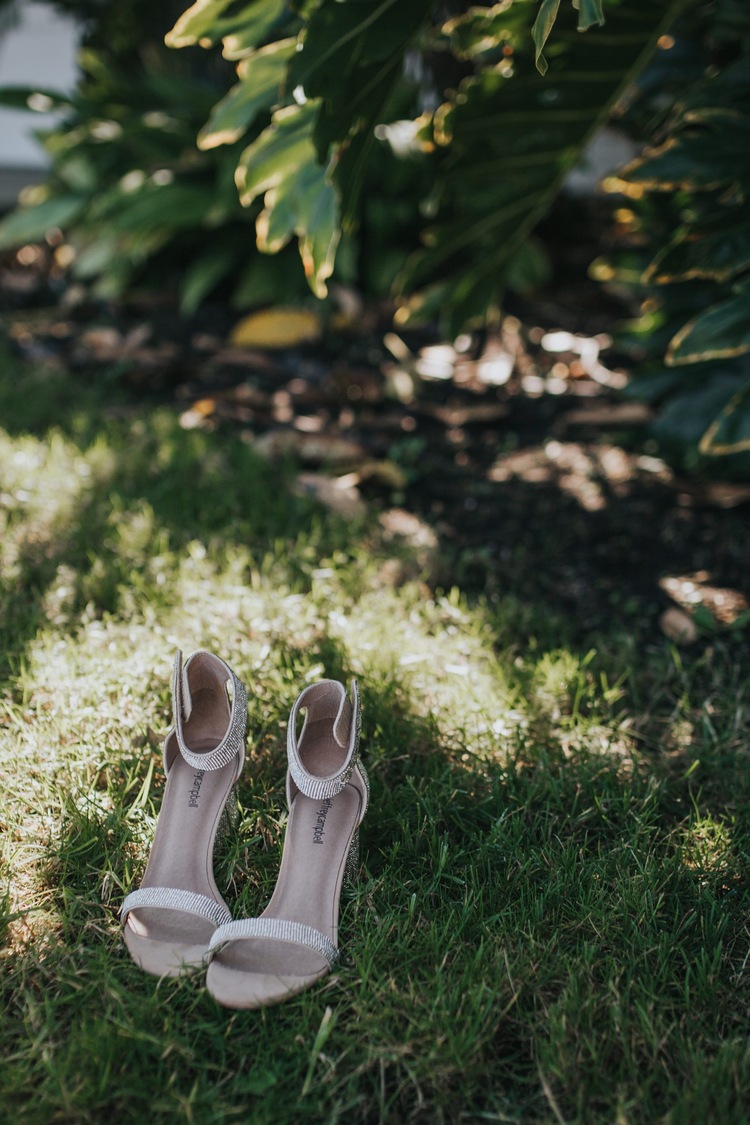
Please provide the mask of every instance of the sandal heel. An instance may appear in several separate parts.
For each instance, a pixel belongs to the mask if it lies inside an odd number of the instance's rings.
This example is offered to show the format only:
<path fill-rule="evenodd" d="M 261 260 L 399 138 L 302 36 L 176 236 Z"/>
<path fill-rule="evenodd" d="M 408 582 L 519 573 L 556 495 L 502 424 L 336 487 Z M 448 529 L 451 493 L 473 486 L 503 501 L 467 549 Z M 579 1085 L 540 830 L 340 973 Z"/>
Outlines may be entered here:
<path fill-rule="evenodd" d="M 217 828 L 217 842 L 226 845 L 231 837 L 235 834 L 238 828 L 240 816 L 237 788 L 236 784 L 230 792 L 229 796 L 220 817 Z"/>
<path fill-rule="evenodd" d="M 346 860 L 342 888 L 350 897 L 356 893 L 359 879 L 360 853 L 360 833 L 358 828 L 354 834 Z"/>

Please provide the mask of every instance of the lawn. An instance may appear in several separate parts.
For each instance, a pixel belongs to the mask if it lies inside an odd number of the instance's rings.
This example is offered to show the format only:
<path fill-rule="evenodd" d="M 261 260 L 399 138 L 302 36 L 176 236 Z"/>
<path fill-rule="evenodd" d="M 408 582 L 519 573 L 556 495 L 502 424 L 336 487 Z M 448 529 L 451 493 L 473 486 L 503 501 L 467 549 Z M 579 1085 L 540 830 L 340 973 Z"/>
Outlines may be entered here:
<path fill-rule="evenodd" d="M 524 582 L 484 597 L 446 581 L 436 588 L 417 549 L 385 532 L 374 511 L 347 521 L 294 492 L 294 465 L 269 466 L 232 429 L 184 430 L 170 404 L 136 404 L 109 385 L 16 365 L 6 355 L 0 393 L 0 608 L 0 745 L 2 777 L 3 955 L 0 1091 L 4 1120 L 19 1122 L 466 1122 L 742 1123 L 750 1117 L 748 854 L 750 850 L 749 691 L 738 638 L 727 632 L 678 651 L 664 636 L 631 629 L 622 613 L 582 638 L 580 624 L 524 596 Z M 196 977 L 157 980 L 139 973 L 118 937 L 117 908 L 144 868 L 161 793 L 160 741 L 170 721 L 170 664 L 176 647 L 208 647 L 228 660 L 249 689 L 249 758 L 240 787 L 241 819 L 221 861 L 220 887 L 235 915 L 259 913 L 273 888 L 284 836 L 285 719 L 299 689 L 316 678 L 358 676 L 363 698 L 363 749 L 372 784 L 359 886 L 343 907 L 341 962 L 323 986 L 266 1011 L 237 1013 L 218 1008 Z"/>

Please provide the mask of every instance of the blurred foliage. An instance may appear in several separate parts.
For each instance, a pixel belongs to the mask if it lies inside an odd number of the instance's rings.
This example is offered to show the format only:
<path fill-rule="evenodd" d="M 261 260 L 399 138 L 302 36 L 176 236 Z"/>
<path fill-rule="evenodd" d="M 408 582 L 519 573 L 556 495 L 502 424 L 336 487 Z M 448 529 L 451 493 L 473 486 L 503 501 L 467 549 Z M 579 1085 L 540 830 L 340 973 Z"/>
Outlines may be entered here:
<path fill-rule="evenodd" d="M 288 6 L 281 0 L 255 0 L 250 5 L 224 0 L 196 0 L 166 37 L 172 47 L 222 45 L 224 58 L 237 64 L 238 82 L 214 110 L 198 141 L 204 149 L 235 142 L 262 113 L 271 112 L 263 130 L 242 150 L 236 180 L 244 205 L 264 199 L 257 225 L 258 246 L 272 253 L 296 237 L 312 291 L 323 296 L 342 231 L 349 234 L 361 259 L 360 237 L 368 252 L 387 261 L 373 271 L 378 282 L 388 281 L 402 302 L 399 321 L 440 315 L 453 331 L 481 320 L 498 307 L 505 287 L 528 290 L 547 276 L 546 254 L 531 232 L 553 203 L 566 174 L 631 77 L 643 65 L 661 28 L 678 5 L 655 4 L 650 0 L 568 3 L 557 0 L 510 0 L 490 5 L 438 4 L 425 0 L 404 4 L 374 0 L 328 0 Z M 397 177 L 404 219 L 411 217 L 412 238 L 397 240 L 385 213 Z M 384 186 L 381 166 L 393 157 L 404 171 Z"/>
<path fill-rule="evenodd" d="M 396 296 L 398 323 L 439 319 L 451 333 L 496 316 L 506 290 L 531 291 L 549 276 L 546 250 L 534 233 L 595 130 L 613 116 L 649 146 L 618 178 L 637 234 L 621 275 L 646 301 L 636 332 L 647 361 L 631 389 L 659 406 L 655 434 L 691 468 L 724 454 L 723 468 L 745 469 L 750 460 L 750 13 L 744 0 L 507 0 L 492 4 L 422 0 L 198 0 L 184 12 L 180 0 L 156 7 L 139 0 L 112 6 L 101 0 L 55 0 L 86 20 L 81 82 L 69 100 L 44 91 L 1 91 L 2 102 L 37 109 L 62 108 L 62 123 L 43 137 L 53 172 L 0 227 L 0 245 L 11 246 L 63 227 L 68 238 L 59 259 L 100 295 L 119 295 L 141 285 L 179 290 L 183 312 L 192 312 L 214 291 L 242 308 L 326 293 L 330 278 L 355 284 L 368 294 Z"/>
<path fill-rule="evenodd" d="M 548 276 L 546 253 L 533 234 L 586 143 L 650 51 L 656 35 L 679 4 L 610 0 L 508 0 L 490 5 L 321 0 L 305 4 L 271 0 L 198 0 L 167 33 L 167 44 L 194 49 L 170 53 L 158 42 L 159 14 L 138 0 L 114 6 L 87 0 L 80 7 L 88 22 L 81 84 L 66 106 L 63 123 L 43 139 L 54 165 L 49 183 L 25 199 L 26 207 L 0 225 L 0 240 L 5 246 L 40 236 L 51 224 L 69 232 L 71 269 L 104 294 L 122 293 L 136 284 L 180 282 L 183 308 L 189 311 L 221 283 L 241 307 L 299 293 L 300 270 L 289 251 L 296 241 L 310 289 L 321 298 L 333 273 L 374 295 L 397 294 L 400 322 L 439 315 L 451 330 L 481 321 L 498 309 L 505 287 L 528 291 Z M 46 109 L 57 100 L 45 91 L 2 91 L 3 102 Z M 144 10 L 139 43 L 121 29 L 138 27 L 141 6 Z"/>
<path fill-rule="evenodd" d="M 719 0 L 714 4 L 694 4 L 648 73 L 641 114 L 641 133 L 651 141 L 643 154 L 618 174 L 609 186 L 626 193 L 636 251 L 624 260 L 624 278 L 644 297 L 643 314 L 634 329 L 648 356 L 629 391 L 659 406 L 654 432 L 670 453 L 694 470 L 722 456 L 721 471 L 745 474 L 750 470 L 750 105 L 750 10 L 737 0 Z"/>
<path fill-rule="evenodd" d="M 80 79 L 72 96 L 39 89 L 3 88 L 0 103 L 39 112 L 58 111 L 62 120 L 54 128 L 37 134 L 50 159 L 51 171 L 46 183 L 25 190 L 21 206 L 0 224 L 0 245 L 7 247 L 42 239 L 51 232 L 56 243 L 64 230 L 67 242 L 57 247 L 57 261 L 97 296 L 111 299 L 142 287 L 154 291 L 178 291 L 183 312 L 190 313 L 220 284 L 224 295 L 240 308 L 305 291 L 303 272 L 294 253 L 281 254 L 270 266 L 254 247 L 253 227 L 260 209 L 241 205 L 233 178 L 240 150 L 230 145 L 205 155 L 196 148 L 196 135 L 231 80 L 231 67 L 198 51 L 179 56 L 162 42 L 179 5 L 155 5 L 139 0 L 120 5 L 58 0 L 55 7 L 75 12 L 84 22 L 83 46 L 79 55 Z"/>

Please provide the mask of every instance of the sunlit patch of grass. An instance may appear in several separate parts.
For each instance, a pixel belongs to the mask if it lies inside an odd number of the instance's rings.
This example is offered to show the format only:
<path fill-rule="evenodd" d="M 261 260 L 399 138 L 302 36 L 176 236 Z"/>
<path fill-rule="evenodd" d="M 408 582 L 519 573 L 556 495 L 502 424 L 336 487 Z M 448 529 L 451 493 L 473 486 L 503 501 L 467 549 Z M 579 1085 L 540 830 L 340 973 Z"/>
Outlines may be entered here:
<path fill-rule="evenodd" d="M 0 491 L 14 496 L 0 548 L 6 632 L 0 707 L 1 861 L 12 891 L 0 904 L 3 956 L 0 1094 L 18 1120 L 252 1122 L 457 1120 L 744 1122 L 750 1082 L 747 1041 L 748 773 L 748 684 L 726 650 L 687 665 L 664 649 L 636 655 L 628 639 L 603 635 L 595 651 L 576 649 L 542 606 L 499 600 L 475 604 L 458 589 L 429 589 L 407 548 L 384 540 L 368 516 L 350 525 L 292 494 L 286 479 L 230 434 L 185 433 L 168 409 L 110 412 L 88 387 L 85 411 L 56 376 L 47 402 L 4 399 Z M 261 911 L 275 883 L 284 832 L 285 724 L 299 687 L 321 676 L 359 677 L 364 701 L 363 744 L 372 783 L 359 889 L 343 908 L 343 961 L 321 988 L 261 1014 L 220 1011 L 201 990 L 201 977 L 157 982 L 140 974 L 121 947 L 115 911 L 145 865 L 162 794 L 161 739 L 170 722 L 169 670 L 176 647 L 207 647 L 227 658 L 249 689 L 248 763 L 240 785 L 241 818 L 218 863 L 219 885 L 237 914 Z"/>
<path fill-rule="evenodd" d="M 701 878 L 711 878 L 728 874 L 734 862 L 730 827 L 725 820 L 717 821 L 710 815 L 696 815 L 685 829 L 682 846 L 683 862 Z"/>

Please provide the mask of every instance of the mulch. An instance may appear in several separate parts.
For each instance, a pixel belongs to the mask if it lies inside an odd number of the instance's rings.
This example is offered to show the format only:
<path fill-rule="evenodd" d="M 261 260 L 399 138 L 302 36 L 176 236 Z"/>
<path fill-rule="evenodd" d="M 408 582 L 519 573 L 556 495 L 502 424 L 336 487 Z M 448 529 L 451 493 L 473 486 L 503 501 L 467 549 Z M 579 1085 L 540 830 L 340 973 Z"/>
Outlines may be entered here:
<path fill-rule="evenodd" d="M 13 350 L 31 363 L 115 381 L 131 402 L 175 402 L 184 427 L 236 431 L 266 457 L 292 458 L 299 468 L 298 486 L 347 516 L 366 502 L 381 510 L 386 525 L 425 547 L 425 577 L 434 586 L 459 584 L 471 595 L 501 596 L 508 593 L 565 621 L 566 631 L 580 638 L 617 624 L 646 640 L 679 635 L 663 614 L 676 609 L 696 624 L 679 639 L 701 645 L 741 633 L 749 599 L 750 485 L 686 478 L 668 465 L 648 437 L 649 408 L 622 396 L 630 360 L 612 345 L 613 325 L 623 310 L 585 278 L 553 289 L 517 307 L 495 330 L 446 341 L 434 330 L 394 330 L 389 309 L 364 306 L 355 293 L 341 292 L 338 311 L 316 342 L 275 349 L 232 344 L 233 315 L 222 305 L 209 306 L 187 323 L 179 318 L 169 297 L 90 304 L 56 281 L 46 250 L 24 265 L 7 253 L 0 261 L 0 307 L 4 332 Z"/>

